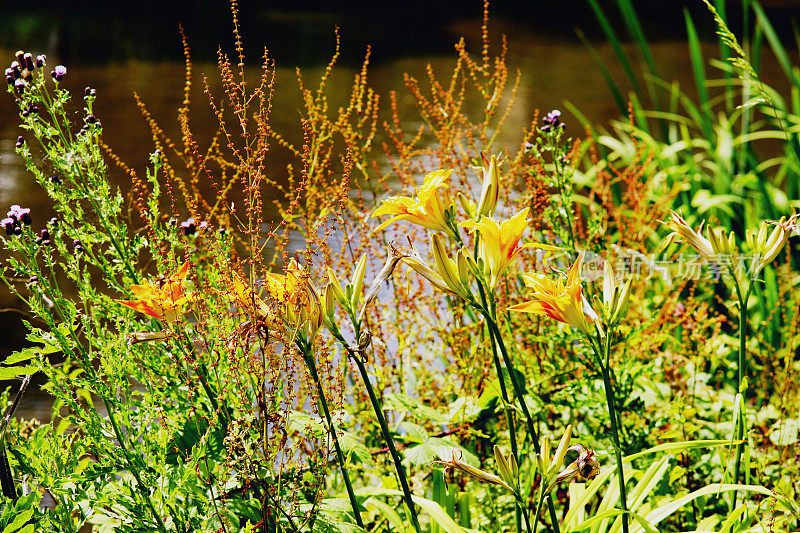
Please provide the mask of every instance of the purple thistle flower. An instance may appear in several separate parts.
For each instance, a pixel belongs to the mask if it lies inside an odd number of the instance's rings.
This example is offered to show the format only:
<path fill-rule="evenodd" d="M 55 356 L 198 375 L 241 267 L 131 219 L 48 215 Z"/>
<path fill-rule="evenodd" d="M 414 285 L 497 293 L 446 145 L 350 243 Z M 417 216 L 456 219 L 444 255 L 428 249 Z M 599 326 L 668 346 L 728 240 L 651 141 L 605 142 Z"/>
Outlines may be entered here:
<path fill-rule="evenodd" d="M 79 239 L 74 239 L 73 241 L 74 251 L 77 252 L 85 252 L 85 248 L 82 243 Z"/>
<path fill-rule="evenodd" d="M 17 139 L 16 144 L 16 148 L 20 148 L 25 145 L 25 141 L 24 137 L 20 136 Z"/>
<path fill-rule="evenodd" d="M 20 222 L 24 224 L 31 224 L 32 221 L 30 215 L 30 208 L 22 208 L 17 204 L 13 204 L 10 208 L 7 214 L 7 216 Z"/>
<path fill-rule="evenodd" d="M 0 223 L 3 227 L 5 229 L 6 235 L 12 235 L 16 234 L 16 230 L 18 226 L 18 222 L 14 219 L 9 217 L 1 220 Z"/>
<path fill-rule="evenodd" d="M 15 88 L 18 94 L 23 94 L 25 89 L 25 84 L 23 80 L 21 79 L 15 79 L 14 84 Z"/>
<path fill-rule="evenodd" d="M 45 54 L 41 54 L 37 56 L 36 61 L 36 66 L 40 68 L 46 65 L 46 56 Z"/>
<path fill-rule="evenodd" d="M 21 76 L 21 72 L 19 68 L 19 62 L 15 61 L 11 63 L 10 68 L 14 78 L 20 78 Z"/>
<path fill-rule="evenodd" d="M 30 53 L 25 53 L 24 56 L 24 66 L 30 71 L 34 71 L 35 67 L 32 54 Z"/>
<path fill-rule="evenodd" d="M 49 231 L 46 229 L 42 229 L 39 236 L 35 240 L 36 245 L 49 245 L 51 244 Z"/>
<path fill-rule="evenodd" d="M 184 235 L 189 236 L 195 234 L 196 229 L 195 220 L 194 218 L 190 218 L 181 223 L 179 228 L 183 233 Z"/>
<path fill-rule="evenodd" d="M 62 65 L 57 65 L 52 72 L 51 70 L 51 75 L 55 80 L 59 82 L 63 80 L 66 75 L 67 71 L 66 67 Z"/>
<path fill-rule="evenodd" d="M 542 120 L 544 125 L 539 129 L 544 132 L 548 132 L 555 128 L 562 128 L 566 125 L 560 121 L 561 112 L 558 110 L 553 110 L 548 113 L 546 117 Z"/>

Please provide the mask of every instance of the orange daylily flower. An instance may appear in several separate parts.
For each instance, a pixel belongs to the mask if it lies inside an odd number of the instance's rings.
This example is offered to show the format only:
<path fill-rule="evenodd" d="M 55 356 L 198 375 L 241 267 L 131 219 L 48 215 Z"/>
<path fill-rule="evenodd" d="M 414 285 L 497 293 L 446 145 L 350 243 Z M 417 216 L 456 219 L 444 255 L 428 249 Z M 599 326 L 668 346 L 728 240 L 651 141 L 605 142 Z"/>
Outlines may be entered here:
<path fill-rule="evenodd" d="M 479 222 L 468 220 L 459 224 L 472 232 L 476 230 L 480 232 L 479 251 L 479 256 L 484 262 L 486 275 L 490 285 L 490 291 L 495 288 L 502 274 L 515 256 L 524 248 L 537 248 L 554 251 L 560 249 L 548 245 L 533 243 L 518 245 L 528 224 L 527 219 L 529 208 L 524 208 L 513 217 L 501 223 L 497 222 L 494 218 L 485 216 L 481 217 Z"/>
<path fill-rule="evenodd" d="M 418 189 L 416 197 L 412 198 L 401 196 L 394 196 L 384 200 L 371 216 L 394 215 L 393 217 L 379 225 L 374 231 L 378 231 L 399 220 L 405 220 L 424 227 L 445 233 L 452 237 L 457 238 L 453 230 L 447 223 L 447 211 L 453 209 L 453 202 L 449 192 L 449 178 L 453 170 L 437 170 L 427 175 L 422 186 Z"/>
<path fill-rule="evenodd" d="M 194 300 L 194 296 L 184 292 L 183 286 L 187 276 L 190 265 L 188 261 L 183 264 L 181 268 L 166 279 L 144 285 L 131 285 L 131 291 L 137 299 L 129 301 L 117 300 L 118 303 L 154 318 L 166 322 L 174 321 L 180 315 L 182 307 Z"/>
<path fill-rule="evenodd" d="M 525 312 L 542 315 L 576 327 L 588 336 L 594 332 L 592 325 L 597 323 L 598 316 L 583 296 L 580 277 L 583 258 L 582 253 L 569 271 L 566 284 L 553 280 L 542 274 L 526 274 L 524 278 L 527 286 L 533 289 L 532 300 L 509 307 L 511 311 Z"/>

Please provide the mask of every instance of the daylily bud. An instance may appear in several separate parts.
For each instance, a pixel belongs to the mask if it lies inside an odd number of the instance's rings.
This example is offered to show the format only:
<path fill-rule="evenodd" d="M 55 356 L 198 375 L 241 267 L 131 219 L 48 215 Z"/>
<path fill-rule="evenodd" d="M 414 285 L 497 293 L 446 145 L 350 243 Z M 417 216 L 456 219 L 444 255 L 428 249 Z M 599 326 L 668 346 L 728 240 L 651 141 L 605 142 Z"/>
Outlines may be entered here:
<path fill-rule="evenodd" d="M 725 229 L 721 227 L 713 228 L 708 227 L 707 230 L 708 239 L 715 254 L 722 256 L 731 256 L 736 252 L 735 239 L 733 232 L 728 236 L 725 235 Z"/>
<path fill-rule="evenodd" d="M 518 484 L 516 475 L 508 459 L 507 460 L 499 446 L 494 446 L 494 455 L 498 471 L 501 477 L 506 484 L 512 487 L 516 487 Z M 516 464 L 512 455 L 509 459 Z"/>
<path fill-rule="evenodd" d="M 442 461 L 438 460 L 433 462 L 446 467 L 447 468 L 454 468 L 480 481 L 488 483 L 502 486 L 515 495 L 516 491 L 502 479 L 496 475 L 474 467 L 458 459 L 454 455 L 450 461 Z"/>
<path fill-rule="evenodd" d="M 353 309 L 357 309 L 361 296 L 362 289 L 366 270 L 367 258 L 366 254 L 361 256 L 361 257 L 356 267 L 352 282 L 352 288 L 353 292 L 351 296 L 351 304 Z"/>
<path fill-rule="evenodd" d="M 475 219 L 476 217 L 476 208 L 475 204 L 468 200 L 464 194 L 458 191 L 457 195 L 457 199 L 466 213 L 468 218 Z"/>
<path fill-rule="evenodd" d="M 452 259 L 448 255 L 440 235 L 438 234 L 433 234 L 431 247 L 438 271 L 441 276 L 450 289 L 458 294 L 462 294 L 464 291 L 459 279 L 457 267 Z"/>
<path fill-rule="evenodd" d="M 558 447 L 548 470 L 548 474 L 557 472 L 563 462 L 567 452 L 571 438 L 572 426 L 568 425 L 561 439 Z"/>
<path fill-rule="evenodd" d="M 332 319 L 334 315 L 335 311 L 335 303 L 336 301 L 334 285 L 331 281 L 326 286 L 324 292 L 324 306 L 325 316 L 330 319 Z"/>
<path fill-rule="evenodd" d="M 614 273 L 614 269 L 610 262 L 604 261 L 604 268 L 603 292 L 604 314 L 607 326 L 611 327 L 617 322 L 627 302 L 630 292 L 631 283 L 633 278 L 631 276 L 624 285 L 620 286 L 620 280 L 617 280 Z"/>
<path fill-rule="evenodd" d="M 425 264 L 417 254 L 402 258 L 402 260 L 405 264 L 427 279 L 429 281 L 437 288 L 446 292 L 454 292 L 452 290 L 441 276 Z"/>
<path fill-rule="evenodd" d="M 492 216 L 499 200 L 500 186 L 498 171 L 498 159 L 496 155 L 492 155 L 488 160 L 485 155 L 481 154 L 483 161 L 483 186 L 480 200 L 478 206 L 478 216 Z"/>
<path fill-rule="evenodd" d="M 348 301 L 344 293 L 341 288 L 341 285 L 334 271 L 329 267 L 328 267 L 327 271 L 330 282 L 334 296 L 339 303 L 343 306 L 347 306 Z"/>
<path fill-rule="evenodd" d="M 790 218 L 783 217 L 777 221 L 773 221 L 761 222 L 757 237 L 753 237 L 752 233 L 748 229 L 747 236 L 747 240 L 750 252 L 761 256 L 755 270 L 756 273 L 775 259 L 778 255 L 790 237 L 794 234 L 800 234 L 800 226 L 798 223 L 799 214 L 793 214 Z M 775 227 L 770 234 L 768 226 L 773 224 Z"/>

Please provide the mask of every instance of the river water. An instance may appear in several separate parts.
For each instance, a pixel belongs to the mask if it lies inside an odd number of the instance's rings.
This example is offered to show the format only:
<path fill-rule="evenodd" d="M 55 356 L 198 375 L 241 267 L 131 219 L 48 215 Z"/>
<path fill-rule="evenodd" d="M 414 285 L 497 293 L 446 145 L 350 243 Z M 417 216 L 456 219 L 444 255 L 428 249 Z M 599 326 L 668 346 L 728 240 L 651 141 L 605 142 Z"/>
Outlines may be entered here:
<path fill-rule="evenodd" d="M 176 111 L 183 98 L 183 64 L 179 62 L 130 61 L 124 63 L 67 65 L 68 74 L 64 85 L 76 95 L 76 107 L 80 105 L 84 86 L 91 86 L 98 91 L 94 112 L 104 125 L 104 140 L 121 158 L 142 175 L 150 152 L 154 149 L 149 129 L 138 109 L 133 94 L 137 94 L 170 136 L 177 139 Z M 509 64 L 523 74 L 517 104 L 505 127 L 506 136 L 499 143 L 518 143 L 520 133 L 536 109 L 546 112 L 563 106 L 566 99 L 576 105 L 592 123 L 606 125 L 619 114 L 602 77 L 589 53 L 577 40 L 555 40 L 506 23 L 494 28 L 494 34 L 506 33 L 509 38 Z M 41 226 L 53 214 L 48 199 L 24 168 L 13 147 L 20 133 L 13 97 L 0 94 L 0 211 L 15 203 L 31 208 L 35 227 Z M 389 58 L 375 63 L 369 70 L 369 82 L 386 103 L 389 90 L 397 89 L 405 116 L 412 116 L 413 101 L 403 87 L 404 72 L 425 78 L 425 64 L 431 64 L 435 72 L 445 75 L 453 66 L 454 54 Z M 300 109 L 295 70 L 293 65 L 278 65 L 272 125 L 297 140 Z M 682 88 L 691 94 L 694 86 L 685 41 L 653 43 L 662 78 L 679 81 Z M 19 346 L 24 337 L 20 316 L 14 309 L 21 305 L 3 286 L 0 290 L 0 356 L 7 355 Z M 200 136 L 211 137 L 213 124 L 201 88 L 200 80 L 205 72 L 216 89 L 216 64 L 196 62 L 193 126 Z M 358 65 L 337 66 L 328 89 L 334 102 L 342 101 L 349 92 Z M 45 396 L 33 390 L 23 401 L 18 416 L 50 419 L 50 405 Z M 615 61 L 610 47 L 597 43 L 598 52 L 610 66 L 611 74 L 623 88 L 627 87 L 623 70 Z M 479 22 L 473 21 L 452 29 L 454 34 L 467 34 L 471 43 L 478 43 Z M 583 131 L 575 117 L 565 114 L 569 135 L 582 137 Z M 763 65 L 765 79 L 780 79 L 777 67 L 767 60 Z M 303 68 L 304 77 L 311 82 L 321 74 L 322 66 Z M 125 176 L 112 166 L 111 177 L 114 182 L 126 189 Z M 0 61 L 5 66 L 13 60 L 13 49 L 0 50 Z M 717 45 L 705 44 L 706 57 L 715 57 Z M 58 56 L 47 54 L 50 68 L 60 62 Z M 257 76 L 258 64 L 249 68 Z"/>

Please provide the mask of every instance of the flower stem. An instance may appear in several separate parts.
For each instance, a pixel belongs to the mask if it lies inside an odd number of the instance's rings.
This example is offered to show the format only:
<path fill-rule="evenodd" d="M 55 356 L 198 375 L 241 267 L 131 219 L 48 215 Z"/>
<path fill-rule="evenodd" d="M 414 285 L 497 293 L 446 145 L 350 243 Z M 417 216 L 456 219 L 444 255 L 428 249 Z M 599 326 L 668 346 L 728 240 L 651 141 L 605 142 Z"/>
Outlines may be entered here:
<path fill-rule="evenodd" d="M 388 425 L 383 414 L 381 406 L 375 394 L 372 386 L 370 382 L 368 372 L 359 352 L 352 349 L 347 343 L 343 342 L 343 345 L 352 359 L 355 361 L 360 373 L 382 432 L 385 441 L 392 457 L 404 496 L 405 502 L 409 510 L 412 523 L 416 532 L 421 533 L 421 529 L 414 505 L 403 464 L 389 431 Z"/>
<path fill-rule="evenodd" d="M 743 299 L 741 289 L 737 280 L 734 277 L 734 284 L 739 302 L 739 340 L 737 393 L 744 395 L 742 388 L 746 377 L 747 369 L 746 345 L 747 323 L 747 304 L 754 284 L 751 279 L 750 283 Z M 737 484 L 739 481 L 741 466 L 741 459 L 743 450 L 745 430 L 745 414 L 743 410 L 735 422 L 736 430 L 735 435 L 737 440 L 734 470 L 733 483 Z M 739 491 L 734 491 L 733 496 L 733 504 L 732 509 L 736 509 L 736 502 Z"/>
<path fill-rule="evenodd" d="M 490 312 L 484 307 L 479 307 L 480 310 L 486 320 L 488 326 L 495 338 L 505 365 L 507 369 L 515 394 L 519 401 L 521 409 L 526 421 L 526 426 L 536 453 L 540 453 L 540 443 L 534 426 L 533 421 L 524 398 L 524 392 L 520 384 L 514 371 L 514 367 L 510 359 L 500 331 Z M 557 533 L 561 530 L 552 497 L 549 493 L 547 499 L 549 513 L 553 529 Z M 504 379 L 500 376 L 501 383 Z"/>
<path fill-rule="evenodd" d="M 619 482 L 620 503 L 623 511 L 622 518 L 622 525 L 623 533 L 628 533 L 629 529 L 628 520 L 627 496 L 626 491 L 622 457 L 619 436 L 619 431 L 617 418 L 615 396 L 610 374 L 610 345 L 612 332 L 608 331 L 606 336 L 602 344 L 603 348 L 603 353 L 600 362 L 607 404 L 611 425 L 615 457 Z"/>
<path fill-rule="evenodd" d="M 493 336 L 490 331 L 490 340 L 494 362 L 499 382 L 501 396 L 509 430 L 511 452 L 518 465 L 520 462 L 516 434 L 516 426 L 513 414 L 513 408 L 507 392 L 502 366 L 498 355 L 497 346 Z M 516 527 L 517 533 L 521 532 L 522 525 L 521 522 L 521 516 L 522 504 L 517 500 L 515 516 Z M 519 483 L 518 478 L 515 482 Z"/>
<path fill-rule="evenodd" d="M 316 386 L 320 403 L 330 432 L 332 436 L 335 449 L 348 496 L 353 510 L 355 521 L 360 528 L 364 529 L 364 525 L 361 518 L 359 507 L 347 470 L 343 454 L 339 442 L 335 426 L 330 413 L 323 387 L 320 381 L 316 366 L 311 349 L 304 343 L 299 346 L 303 354 L 303 359 Z"/>

